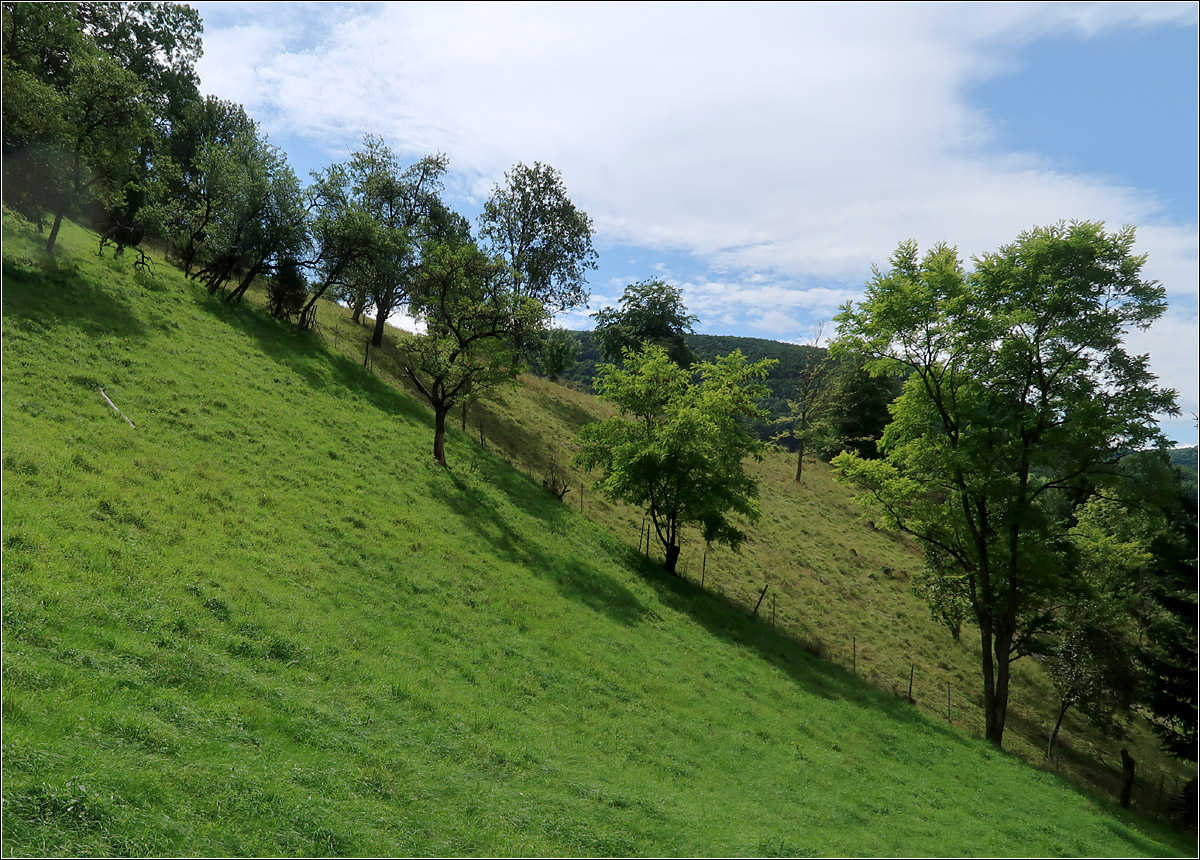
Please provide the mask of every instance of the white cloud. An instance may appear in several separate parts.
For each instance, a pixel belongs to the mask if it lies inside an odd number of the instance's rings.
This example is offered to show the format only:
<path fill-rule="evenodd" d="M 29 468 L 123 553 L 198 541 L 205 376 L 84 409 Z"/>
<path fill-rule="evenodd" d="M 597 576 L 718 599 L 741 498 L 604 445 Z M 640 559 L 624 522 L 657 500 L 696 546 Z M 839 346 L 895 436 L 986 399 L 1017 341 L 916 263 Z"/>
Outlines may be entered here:
<path fill-rule="evenodd" d="M 704 321 L 751 320 L 763 330 L 831 315 L 841 303 L 858 295 L 872 263 L 884 264 L 900 239 L 954 242 L 965 258 L 998 247 L 1034 225 L 1081 218 L 1139 225 L 1139 249 L 1151 253 L 1147 274 L 1166 285 L 1177 308 L 1171 333 L 1152 344 L 1165 381 L 1184 390 L 1197 388 L 1194 354 L 1178 344 L 1196 342 L 1197 225 L 1169 223 L 1151 196 L 1098 177 L 1063 173 L 1029 153 L 986 154 L 991 121 L 965 100 L 970 85 L 1010 69 L 1020 45 L 1047 34 L 1089 35 L 1117 28 L 1196 23 L 1195 3 L 809 4 L 671 4 L 201 4 L 207 51 L 200 68 L 206 90 L 243 102 L 274 139 L 294 134 L 338 156 L 372 130 L 408 156 L 440 151 L 450 155 L 455 195 L 477 204 L 513 162 L 540 160 L 561 169 L 573 200 L 594 217 L 600 244 L 689 255 L 708 269 L 707 279 L 678 274 L 689 309 Z M 593 309 L 618 296 L 625 283 L 675 268 L 654 259 L 627 281 L 597 285 Z"/>

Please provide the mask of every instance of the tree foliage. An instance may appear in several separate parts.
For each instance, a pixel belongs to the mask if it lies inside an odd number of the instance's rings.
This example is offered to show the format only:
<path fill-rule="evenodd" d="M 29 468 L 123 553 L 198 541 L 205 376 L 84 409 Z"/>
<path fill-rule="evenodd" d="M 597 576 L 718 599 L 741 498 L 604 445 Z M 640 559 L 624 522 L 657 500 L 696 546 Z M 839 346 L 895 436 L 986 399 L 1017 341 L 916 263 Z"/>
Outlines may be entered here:
<path fill-rule="evenodd" d="M 981 635 L 986 736 L 997 745 L 1002 743 L 1009 691 L 1010 666 L 1055 620 L 1059 606 L 1066 606 L 1079 575 L 1065 549 L 1070 490 L 1085 480 L 1115 480 L 1118 462 L 1132 450 L 1165 443 L 1153 416 L 1175 410 L 1174 392 L 1158 388 L 1143 356 L 1128 355 L 1121 342 L 1127 327 L 1148 327 L 1165 309 L 1163 288 L 1140 277 L 1145 257 L 1133 254 L 1133 229 L 1107 233 L 1099 223 L 1072 223 L 1031 230 L 997 252 L 976 259 L 975 271 L 968 276 L 953 249 L 941 244 L 920 258 L 915 242 L 901 244 L 886 272 L 876 270 L 861 306 L 847 306 L 838 317 L 842 337 L 838 348 L 865 356 L 872 371 L 908 376 L 882 441 L 883 460 L 872 462 L 845 453 L 834 461 L 843 480 L 859 488 L 889 523 L 924 543 L 932 576 L 960 580 Z"/>
<path fill-rule="evenodd" d="M 618 406 L 620 415 L 584 426 L 577 463 L 588 469 L 601 468 L 602 476 L 594 485 L 610 498 L 645 508 L 665 553 L 664 568 L 674 573 L 680 550 L 681 530 L 690 524 L 699 527 L 706 542 L 723 544 L 736 548 L 744 538 L 737 519 L 753 522 L 758 516 L 756 481 L 745 472 L 743 461 L 748 456 L 761 457 L 762 444 L 749 433 L 743 421 L 762 415 L 757 403 L 766 390 L 760 383 L 772 363 L 769 359 L 750 364 L 739 351 L 687 370 L 674 362 L 664 347 L 650 343 L 641 351 L 627 351 L 624 366 L 604 365 L 596 385 L 599 395 Z"/>
<path fill-rule="evenodd" d="M 772 441 L 790 440 L 796 445 L 797 454 L 796 482 L 801 481 L 804 455 L 815 446 L 832 441 L 838 396 L 836 364 L 827 351 L 819 347 L 823 327 L 818 325 L 818 330 L 795 373 L 794 380 L 795 397 L 786 399 L 788 412 L 772 422 L 777 431 Z"/>
<path fill-rule="evenodd" d="M 514 296 L 531 298 L 540 302 L 550 316 L 587 303 L 586 271 L 596 267 L 596 253 L 592 246 L 593 227 L 590 218 L 569 200 L 560 172 L 536 161 L 532 167 L 519 163 L 505 174 L 504 181 L 495 187 L 479 218 L 480 234 L 489 249 L 505 261 Z"/>
<path fill-rule="evenodd" d="M 559 378 L 574 365 L 578 354 L 578 343 L 567 330 L 560 328 L 551 328 L 545 332 L 542 338 L 539 353 L 539 362 L 543 371 L 547 374 L 552 382 L 557 382 Z"/>
<path fill-rule="evenodd" d="M 9 205 L 41 225 L 46 214 L 54 216 L 46 247 L 52 253 L 64 217 L 93 214 L 93 203 L 108 221 L 114 213 L 130 223 L 144 200 L 150 169 L 173 123 L 198 96 L 193 65 L 200 54 L 200 20 L 195 11 L 180 3 L 4 3 L 3 10 L 4 199 Z"/>
<path fill-rule="evenodd" d="M 468 239 L 452 236 L 427 241 L 410 288 L 409 311 L 424 327 L 424 333 L 403 336 L 399 345 L 406 376 L 435 411 L 434 456 L 439 463 L 446 465 L 444 442 L 446 416 L 455 405 L 485 390 L 514 378 L 520 366 L 509 342 L 515 330 L 539 323 L 543 312 L 537 302 L 527 297 L 514 297 L 502 263 L 484 252 Z"/>
<path fill-rule="evenodd" d="M 649 279 L 627 286 L 623 292 L 619 309 L 604 308 L 591 315 L 596 320 L 595 335 L 599 340 L 601 352 L 607 363 L 619 363 L 628 352 L 641 349 L 644 344 L 654 344 L 663 348 L 671 359 L 682 366 L 689 366 L 695 359 L 685 340 L 685 334 L 691 332 L 698 318 L 687 313 L 680 290 L 658 279 Z"/>

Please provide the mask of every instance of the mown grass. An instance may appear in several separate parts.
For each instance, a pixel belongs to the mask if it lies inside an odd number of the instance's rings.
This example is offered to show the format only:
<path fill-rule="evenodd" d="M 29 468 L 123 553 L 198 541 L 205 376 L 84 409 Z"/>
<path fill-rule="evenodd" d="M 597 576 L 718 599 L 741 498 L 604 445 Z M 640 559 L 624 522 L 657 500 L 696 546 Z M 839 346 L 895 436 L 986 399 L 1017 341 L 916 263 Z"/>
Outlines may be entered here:
<path fill-rule="evenodd" d="M 27 227 L 7 220 L 4 227 L 3 830 L 5 855 L 240 855 L 1152 855 L 1192 853 L 1191 842 L 1091 797 L 854 678 L 690 582 L 666 577 L 629 547 L 457 432 L 449 437 L 449 471 L 432 463 L 430 416 L 409 398 L 308 334 L 208 296 L 160 261 L 149 276 L 133 272 L 130 259 L 96 258 L 94 236 L 65 228 L 57 260 L 47 263 Z M 133 429 L 100 398 L 100 387 L 137 426 Z"/>

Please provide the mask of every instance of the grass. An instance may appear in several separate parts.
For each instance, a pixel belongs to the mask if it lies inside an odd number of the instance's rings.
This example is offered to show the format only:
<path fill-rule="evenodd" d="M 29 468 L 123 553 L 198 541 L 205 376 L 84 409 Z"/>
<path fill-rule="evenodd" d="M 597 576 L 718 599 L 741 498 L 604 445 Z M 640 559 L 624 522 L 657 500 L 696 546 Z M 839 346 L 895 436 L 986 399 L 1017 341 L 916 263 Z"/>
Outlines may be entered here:
<path fill-rule="evenodd" d="M 149 276 L 133 272 L 130 260 L 96 257 L 93 235 L 65 227 L 56 261 L 44 261 L 35 234 L 6 215 L 4 231 L 3 830 L 5 855 L 986 855 L 1188 855 L 1195 844 L 1024 763 L 856 678 L 688 580 L 668 578 L 623 542 L 472 441 L 451 432 L 448 471 L 433 464 L 431 418 L 413 400 L 322 342 L 246 307 L 228 307 L 159 261 Z M 582 420 L 582 406 L 535 385 L 530 397 L 566 422 Z M 132 428 L 102 401 L 100 387 L 138 427 Z"/>

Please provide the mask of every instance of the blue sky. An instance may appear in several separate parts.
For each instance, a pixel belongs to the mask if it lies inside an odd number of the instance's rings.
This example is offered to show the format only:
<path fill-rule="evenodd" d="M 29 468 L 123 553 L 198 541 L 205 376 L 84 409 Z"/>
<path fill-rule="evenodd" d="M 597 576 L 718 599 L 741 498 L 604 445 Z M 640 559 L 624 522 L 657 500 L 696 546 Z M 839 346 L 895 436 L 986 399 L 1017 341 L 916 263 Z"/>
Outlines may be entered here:
<path fill-rule="evenodd" d="M 1130 333 L 1130 348 L 1147 353 L 1162 382 L 1179 390 L 1184 417 L 1162 422 L 1171 438 L 1195 445 L 1197 400 L 1197 3 L 747 4 L 388 4 L 197 3 L 205 23 L 205 57 L 199 66 L 204 91 L 243 103 L 301 174 L 345 157 L 366 132 L 380 133 L 406 158 L 445 151 L 452 165 L 447 197 L 471 217 L 512 163 L 542 161 L 561 170 L 573 200 L 593 217 L 601 267 L 591 276 L 592 306 L 560 320 L 570 327 L 591 327 L 586 314 L 618 299 L 624 284 L 661 276 L 681 288 L 701 331 L 803 341 L 861 288 L 902 239 L 956 244 L 965 258 L 997 248 L 1031 226 L 1075 218 L 1136 225 L 1149 276 L 1167 286 L 1171 310 L 1151 331 Z"/>

